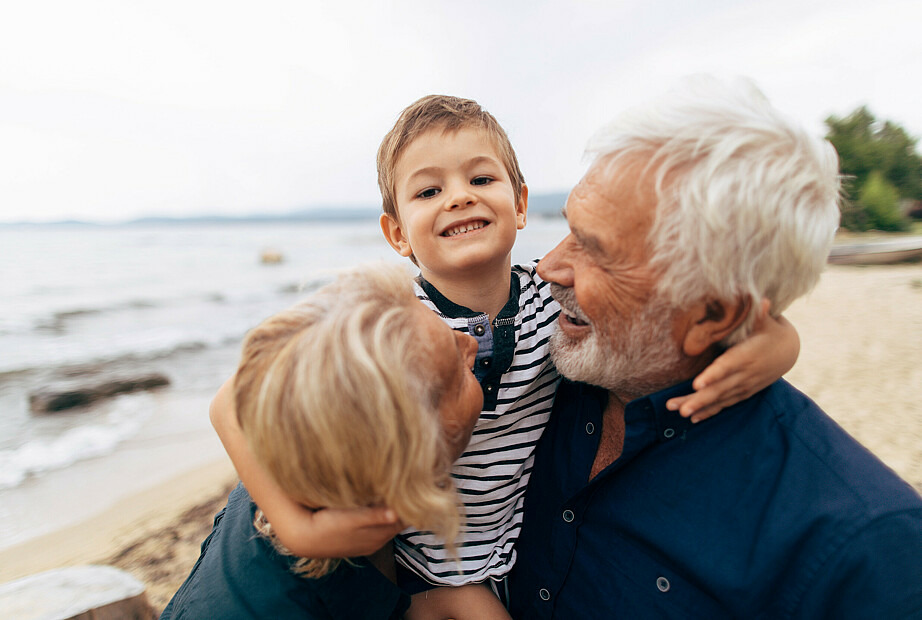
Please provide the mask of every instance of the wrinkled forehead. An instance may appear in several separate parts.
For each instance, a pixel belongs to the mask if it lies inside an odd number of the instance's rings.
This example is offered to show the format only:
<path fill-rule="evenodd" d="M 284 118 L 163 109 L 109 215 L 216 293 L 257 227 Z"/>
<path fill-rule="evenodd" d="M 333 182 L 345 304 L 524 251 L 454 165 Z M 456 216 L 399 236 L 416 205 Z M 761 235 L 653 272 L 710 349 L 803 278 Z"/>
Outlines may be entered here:
<path fill-rule="evenodd" d="M 645 158 L 635 156 L 627 157 L 606 156 L 597 158 L 571 192 L 568 198 L 567 209 L 568 213 L 572 210 L 571 203 L 577 204 L 594 212 L 597 216 L 617 217 L 622 218 L 627 214 L 648 218 L 654 215 L 657 204 L 657 198 L 655 184 L 655 172 L 649 165 L 649 161 Z"/>
<path fill-rule="evenodd" d="M 645 253 L 647 242 L 656 214 L 657 201 L 652 179 L 645 171 L 645 162 L 626 160 L 616 161 L 601 159 L 595 162 L 571 192 L 568 198 L 565 212 L 572 232 L 586 251 L 601 256 L 606 256 L 613 260 L 630 256 L 635 260 L 640 260 Z"/>

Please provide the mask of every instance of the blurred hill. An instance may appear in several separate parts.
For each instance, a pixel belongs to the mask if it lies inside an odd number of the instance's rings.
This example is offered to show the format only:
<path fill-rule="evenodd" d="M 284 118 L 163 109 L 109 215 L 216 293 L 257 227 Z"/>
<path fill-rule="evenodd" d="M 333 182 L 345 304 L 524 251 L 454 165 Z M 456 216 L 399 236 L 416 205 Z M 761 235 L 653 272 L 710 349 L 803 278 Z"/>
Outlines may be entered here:
<path fill-rule="evenodd" d="M 114 225 L 150 225 L 240 223 L 271 223 L 301 221 L 334 222 L 344 222 L 377 219 L 381 211 L 379 205 L 356 205 L 354 206 L 316 206 L 285 213 L 275 213 L 244 215 L 212 215 L 181 217 L 152 216 L 114 223 Z M 533 217 L 561 217 L 561 211 L 568 195 L 565 191 L 556 193 L 538 194 L 530 196 L 528 214 Z M 109 225 L 96 222 L 70 219 L 72 220 L 41 223 L 21 222 L 0 222 L 0 226 L 58 226 L 63 227 Z"/>

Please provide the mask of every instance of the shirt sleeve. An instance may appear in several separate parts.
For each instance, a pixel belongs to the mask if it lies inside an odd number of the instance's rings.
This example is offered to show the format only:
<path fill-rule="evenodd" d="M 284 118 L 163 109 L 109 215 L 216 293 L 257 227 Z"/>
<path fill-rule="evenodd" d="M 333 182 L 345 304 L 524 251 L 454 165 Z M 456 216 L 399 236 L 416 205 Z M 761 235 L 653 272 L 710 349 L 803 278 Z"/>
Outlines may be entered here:
<path fill-rule="evenodd" d="M 905 618 L 922 618 L 922 509 L 887 515 L 877 519 L 848 539 L 817 571 L 817 578 L 804 595 L 802 608 L 795 617 L 855 619 L 878 618 L 896 619 Z"/>

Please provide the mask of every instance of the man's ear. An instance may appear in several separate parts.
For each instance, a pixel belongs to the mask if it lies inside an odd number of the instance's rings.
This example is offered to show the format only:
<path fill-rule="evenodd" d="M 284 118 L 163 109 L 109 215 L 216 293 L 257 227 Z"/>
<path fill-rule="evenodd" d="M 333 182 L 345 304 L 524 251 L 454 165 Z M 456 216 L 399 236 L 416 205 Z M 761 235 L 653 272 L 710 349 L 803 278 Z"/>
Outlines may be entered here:
<path fill-rule="evenodd" d="M 384 237 L 394 250 L 398 252 L 401 256 L 410 257 L 413 252 L 400 224 L 397 219 L 387 214 L 382 214 L 379 219 L 380 224 Z"/>
<path fill-rule="evenodd" d="M 697 357 L 703 354 L 712 346 L 722 341 L 734 331 L 745 319 L 749 313 L 751 305 L 751 299 L 741 299 L 734 302 L 729 302 L 717 300 L 703 300 L 694 305 L 685 315 L 685 332 L 683 340 L 683 352 L 690 357 Z"/>
<path fill-rule="evenodd" d="M 522 184 L 521 194 L 516 206 L 516 215 L 517 229 L 520 230 L 524 228 L 526 224 L 526 219 L 528 203 L 528 190 L 527 185 Z"/>

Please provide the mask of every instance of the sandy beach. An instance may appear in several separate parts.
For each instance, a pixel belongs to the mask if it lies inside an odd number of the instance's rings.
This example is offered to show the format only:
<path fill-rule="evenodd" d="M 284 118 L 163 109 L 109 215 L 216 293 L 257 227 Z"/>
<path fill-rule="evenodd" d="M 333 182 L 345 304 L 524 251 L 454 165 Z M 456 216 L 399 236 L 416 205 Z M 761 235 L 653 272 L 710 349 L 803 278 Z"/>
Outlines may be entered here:
<path fill-rule="evenodd" d="M 916 488 L 922 491 L 922 264 L 867 267 L 830 266 L 817 289 L 796 303 L 785 313 L 799 330 L 802 344 L 799 362 L 786 378 L 811 397 L 854 436 Z M 212 516 L 219 510 L 237 478 L 228 460 L 222 459 L 149 489 L 144 489 L 89 521 L 0 552 L 0 582 L 48 569 L 78 564 L 103 563 L 123 568 L 148 585 L 148 600 L 159 612 L 185 578 L 197 558 L 199 545 L 211 528 Z"/>

